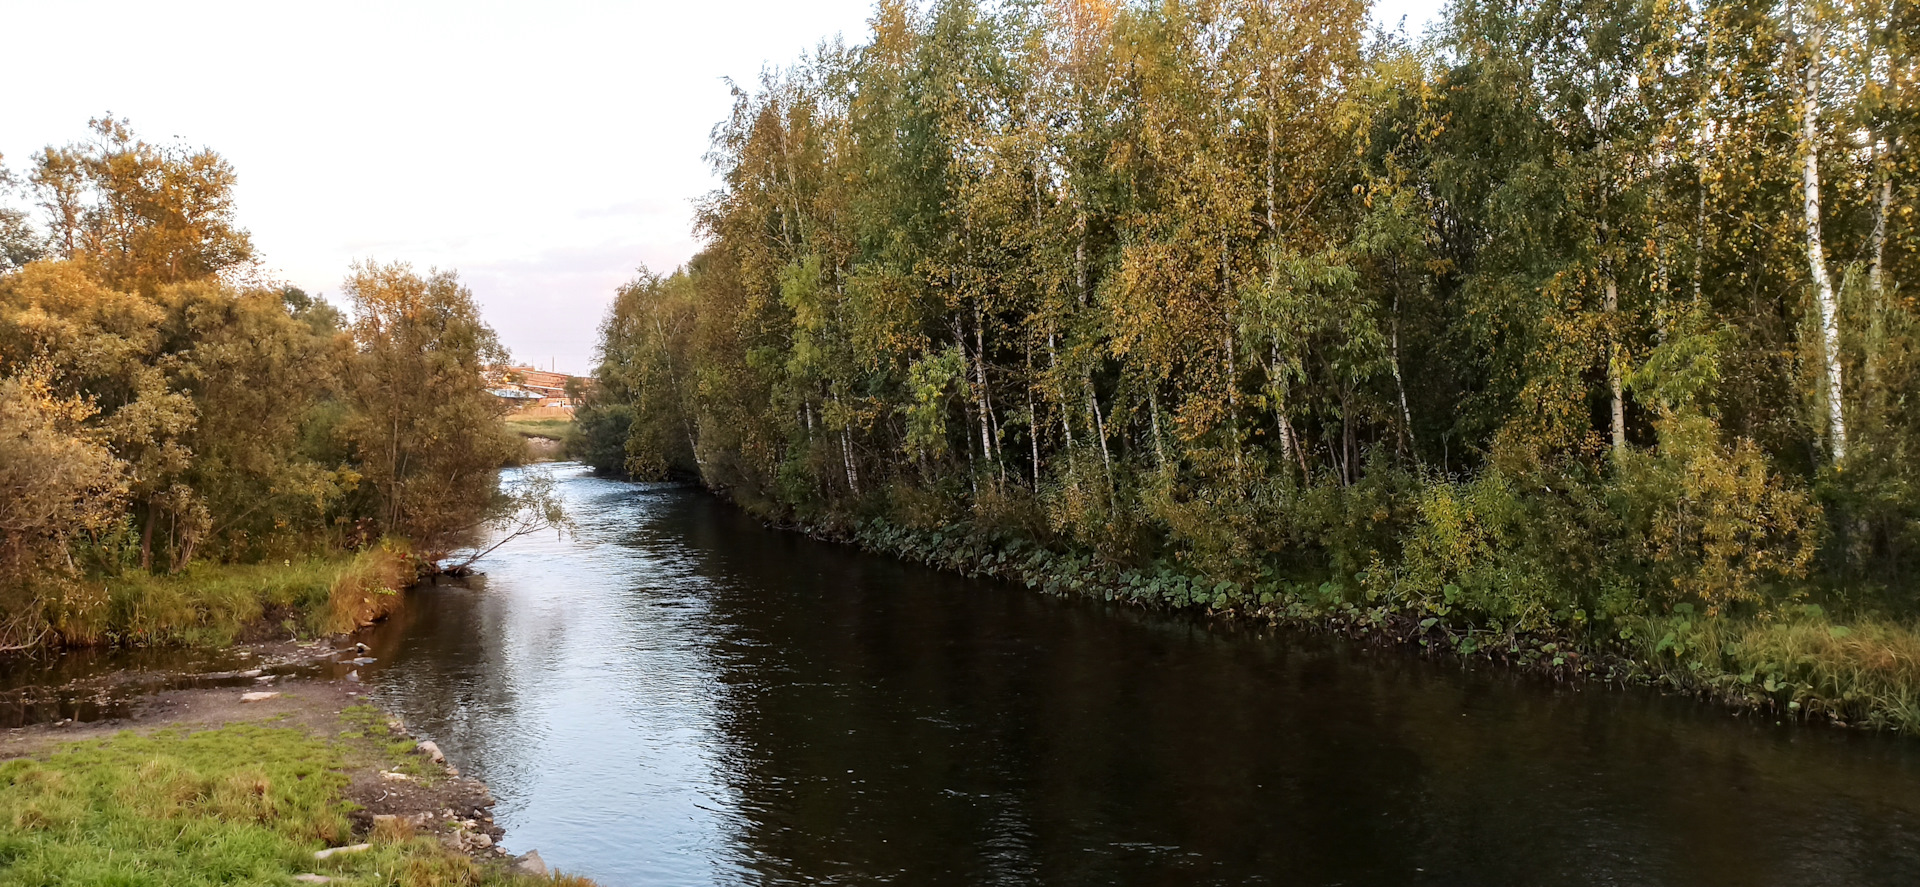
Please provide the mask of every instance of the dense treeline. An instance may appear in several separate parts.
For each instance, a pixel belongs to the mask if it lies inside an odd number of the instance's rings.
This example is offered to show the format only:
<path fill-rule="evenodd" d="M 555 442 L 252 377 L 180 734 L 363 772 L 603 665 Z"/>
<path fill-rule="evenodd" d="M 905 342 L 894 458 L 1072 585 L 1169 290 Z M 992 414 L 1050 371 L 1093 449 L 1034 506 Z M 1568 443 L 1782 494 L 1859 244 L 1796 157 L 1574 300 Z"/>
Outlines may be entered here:
<path fill-rule="evenodd" d="M 288 564 L 313 555 L 365 547 L 390 534 L 432 553 L 499 507 L 491 472 L 522 449 L 499 428 L 500 404 L 484 391 L 480 371 L 506 357 L 468 291 L 448 272 L 422 277 L 403 265 L 362 265 L 346 282 L 352 318 L 295 288 L 260 285 L 251 240 L 235 221 L 233 169 L 217 153 L 142 142 L 120 120 L 100 119 L 88 141 L 37 153 L 25 175 L 0 182 L 32 199 L 42 217 L 15 208 L 0 212 L 0 648 L 50 640 L 86 642 L 155 622 L 141 575 L 177 573 L 195 562 Z"/>
<path fill-rule="evenodd" d="M 1920 269 L 1913 4 L 1623 0 L 1459 0 L 1423 42 L 1368 29 L 1358 0 L 886 2 L 863 46 L 831 45 L 745 91 L 714 133 L 712 160 L 724 182 L 699 215 L 708 249 L 672 277 L 643 276 L 622 290 L 609 318 L 583 449 L 595 464 L 644 474 L 693 473 L 757 510 L 840 527 L 965 528 L 1092 554 L 1100 564 L 1198 575 L 1178 600 L 1243 607 L 1372 607 L 1456 629 L 1616 642 L 1647 622 L 1696 612 L 1781 620 L 1815 602 L 1852 613 L 1911 613 L 1920 566 L 1919 308 L 1910 289 Z"/>

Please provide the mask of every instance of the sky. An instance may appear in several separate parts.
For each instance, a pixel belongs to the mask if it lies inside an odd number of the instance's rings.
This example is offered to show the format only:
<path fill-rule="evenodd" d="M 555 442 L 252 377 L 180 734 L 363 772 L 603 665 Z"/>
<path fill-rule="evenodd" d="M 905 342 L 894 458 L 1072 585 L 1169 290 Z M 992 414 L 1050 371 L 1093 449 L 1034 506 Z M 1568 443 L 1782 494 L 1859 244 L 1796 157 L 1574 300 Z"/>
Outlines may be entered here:
<path fill-rule="evenodd" d="M 726 78 L 750 85 L 765 65 L 783 66 L 835 34 L 860 42 L 873 0 L 697 0 L 693 2 L 333 2 L 321 4 L 144 2 L 24 3 L 9 7 L 0 44 L 0 156 L 18 173 L 40 147 L 83 139 L 91 116 L 124 116 L 147 141 L 211 147 L 235 165 L 239 217 L 272 275 L 339 304 L 339 284 L 355 260 L 396 261 L 458 271 L 517 361 L 581 375 L 591 371 L 596 330 L 616 288 L 642 266 L 664 273 L 687 261 L 699 247 L 691 225 L 695 201 L 717 185 L 704 159 L 709 132 L 731 107 Z M 1380 0 L 1373 17 L 1417 31 L 1439 9 L 1439 0 Z"/>

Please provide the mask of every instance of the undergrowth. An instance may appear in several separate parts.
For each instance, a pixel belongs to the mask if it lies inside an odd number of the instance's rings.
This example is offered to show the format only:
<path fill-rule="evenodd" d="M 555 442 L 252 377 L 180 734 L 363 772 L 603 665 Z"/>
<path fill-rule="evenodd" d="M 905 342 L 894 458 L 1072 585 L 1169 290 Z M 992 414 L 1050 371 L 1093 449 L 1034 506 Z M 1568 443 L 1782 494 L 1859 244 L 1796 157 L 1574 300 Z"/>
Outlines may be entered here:
<path fill-rule="evenodd" d="M 195 563 L 178 573 L 166 575 L 129 571 L 113 577 L 78 579 L 56 599 L 44 604 L 45 622 L 60 643 L 71 646 L 171 644 L 227 645 L 248 635 L 311 636 L 349 631 L 390 615 L 402 602 L 400 591 L 415 580 L 415 562 L 404 544 L 385 542 L 357 553 L 260 564 Z"/>

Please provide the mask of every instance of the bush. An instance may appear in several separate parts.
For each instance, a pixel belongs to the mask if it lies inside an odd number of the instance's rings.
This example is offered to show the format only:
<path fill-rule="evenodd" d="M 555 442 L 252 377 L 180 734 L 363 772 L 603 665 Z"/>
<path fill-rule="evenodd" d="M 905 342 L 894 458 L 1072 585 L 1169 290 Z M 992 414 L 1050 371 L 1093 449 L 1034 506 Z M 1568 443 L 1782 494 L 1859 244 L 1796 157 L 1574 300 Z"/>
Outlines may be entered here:
<path fill-rule="evenodd" d="M 1668 416 L 1657 423 L 1661 443 L 1656 450 L 1622 454 L 1614 490 L 1616 507 L 1627 521 L 1629 553 L 1645 569 L 1649 595 L 1656 601 L 1696 601 L 1710 614 L 1743 605 L 1751 609 L 1775 608 L 1798 598 L 1818 544 L 1824 515 L 1810 493 L 1771 469 L 1767 457 L 1749 439 L 1723 445 L 1717 427 L 1705 418 Z"/>

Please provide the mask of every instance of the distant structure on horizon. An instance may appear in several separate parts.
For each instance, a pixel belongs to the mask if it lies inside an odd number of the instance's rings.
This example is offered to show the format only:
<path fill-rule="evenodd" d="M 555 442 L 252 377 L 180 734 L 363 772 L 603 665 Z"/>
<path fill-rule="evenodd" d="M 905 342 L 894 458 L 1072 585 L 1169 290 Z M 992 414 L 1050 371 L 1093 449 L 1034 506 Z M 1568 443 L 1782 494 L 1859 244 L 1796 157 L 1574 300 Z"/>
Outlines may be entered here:
<path fill-rule="evenodd" d="M 590 379 L 524 366 L 505 366 L 487 370 L 485 377 L 491 394 L 510 403 L 515 412 L 556 410 L 571 415 L 575 406 L 574 393 L 582 390 L 590 383 Z"/>

